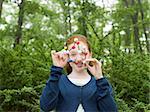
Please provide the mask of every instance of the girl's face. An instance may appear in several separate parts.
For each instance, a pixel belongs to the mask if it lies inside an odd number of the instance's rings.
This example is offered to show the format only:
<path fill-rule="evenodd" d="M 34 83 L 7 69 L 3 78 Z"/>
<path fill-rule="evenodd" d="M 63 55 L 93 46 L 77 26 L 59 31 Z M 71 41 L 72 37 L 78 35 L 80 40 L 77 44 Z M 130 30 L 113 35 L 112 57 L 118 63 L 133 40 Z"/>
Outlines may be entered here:
<path fill-rule="evenodd" d="M 71 66 L 73 70 L 78 71 L 78 72 L 84 70 L 84 68 L 86 68 L 85 64 L 83 64 L 83 61 L 86 59 L 88 59 L 92 57 L 92 54 L 89 52 L 88 47 L 86 44 L 81 41 L 79 41 L 79 45 L 75 44 L 74 43 L 69 45 L 68 48 L 69 50 L 70 48 L 69 57 L 70 59 L 74 61 L 70 63 L 70 67 Z"/>

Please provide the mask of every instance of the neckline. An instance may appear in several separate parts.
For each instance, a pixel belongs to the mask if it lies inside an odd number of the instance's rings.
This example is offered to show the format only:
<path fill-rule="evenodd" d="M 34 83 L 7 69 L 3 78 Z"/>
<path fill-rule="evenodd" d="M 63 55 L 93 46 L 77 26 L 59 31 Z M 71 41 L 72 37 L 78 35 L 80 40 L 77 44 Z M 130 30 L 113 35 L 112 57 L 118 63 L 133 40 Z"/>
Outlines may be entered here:
<path fill-rule="evenodd" d="M 91 76 L 89 81 L 85 84 L 82 86 L 77 85 L 73 83 L 69 80 L 68 76 L 67 75 L 65 76 L 68 81 L 71 85 L 73 85 L 77 87 L 84 87 L 88 85 L 92 80 L 92 76 Z"/>

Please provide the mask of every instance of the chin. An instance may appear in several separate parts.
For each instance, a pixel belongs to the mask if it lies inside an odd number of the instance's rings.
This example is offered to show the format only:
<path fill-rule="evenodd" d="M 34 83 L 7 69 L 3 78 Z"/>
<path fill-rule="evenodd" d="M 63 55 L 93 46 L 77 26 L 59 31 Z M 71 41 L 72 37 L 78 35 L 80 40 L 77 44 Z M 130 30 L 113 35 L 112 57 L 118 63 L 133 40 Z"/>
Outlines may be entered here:
<path fill-rule="evenodd" d="M 79 67 L 81 68 L 78 67 L 77 66 L 75 70 L 78 72 L 80 72 L 84 71 L 85 67 Z"/>
<path fill-rule="evenodd" d="M 84 66 L 78 67 L 78 66 L 74 64 L 70 64 L 70 65 L 72 68 L 73 69 L 77 72 L 83 72 L 84 71 L 86 67 Z"/>

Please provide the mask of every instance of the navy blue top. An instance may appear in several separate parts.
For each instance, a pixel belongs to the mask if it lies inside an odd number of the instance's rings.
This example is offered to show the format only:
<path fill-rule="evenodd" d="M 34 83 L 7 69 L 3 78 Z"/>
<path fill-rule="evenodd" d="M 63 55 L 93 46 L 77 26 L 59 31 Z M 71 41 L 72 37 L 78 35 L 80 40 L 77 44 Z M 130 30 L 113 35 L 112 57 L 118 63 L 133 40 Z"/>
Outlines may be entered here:
<path fill-rule="evenodd" d="M 46 84 L 46 86 L 43 90 L 42 94 L 40 98 L 40 107 L 43 111 L 47 112 L 54 109 L 59 112 L 76 112 L 77 109 L 80 103 L 83 107 L 85 111 L 86 112 L 117 112 L 117 108 L 114 100 L 112 96 L 112 88 L 106 79 L 107 78 L 102 78 L 97 80 L 93 77 L 91 77 L 91 79 L 86 85 L 82 86 L 78 86 L 72 83 L 67 77 L 67 76 L 62 74 L 62 72 L 63 68 L 54 66 L 52 66 L 51 69 L 51 74 Z"/>

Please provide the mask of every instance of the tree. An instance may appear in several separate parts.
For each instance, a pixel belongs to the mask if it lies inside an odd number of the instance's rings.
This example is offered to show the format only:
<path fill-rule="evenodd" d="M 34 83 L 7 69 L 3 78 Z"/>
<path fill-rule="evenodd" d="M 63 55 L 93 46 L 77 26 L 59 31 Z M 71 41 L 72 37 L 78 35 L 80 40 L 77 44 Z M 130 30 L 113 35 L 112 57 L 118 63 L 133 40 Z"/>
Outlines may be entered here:
<path fill-rule="evenodd" d="M 148 34 L 146 32 L 146 24 L 144 20 L 144 14 L 143 7 L 141 1 L 142 0 L 138 0 L 138 3 L 140 7 L 140 11 L 142 23 L 144 33 L 146 40 L 146 47 L 148 52 L 150 52 L 150 46 L 148 40 Z"/>
<path fill-rule="evenodd" d="M 138 14 L 139 14 L 138 10 L 134 10 L 136 11 L 132 14 L 130 16 L 132 20 L 134 32 L 134 39 L 135 51 L 136 51 L 140 50 L 142 53 L 142 49 L 139 38 L 139 33 L 138 20 Z M 133 0 L 130 1 L 130 4 L 129 3 L 129 1 L 126 0 L 124 1 L 127 8 L 129 8 L 129 5 L 132 7 L 136 6 L 135 5 L 135 1 Z"/>
<path fill-rule="evenodd" d="M 2 10 L 3 0 L 0 0 L 0 21 L 1 19 Z"/>
<path fill-rule="evenodd" d="M 14 47 L 18 44 L 20 43 L 22 36 L 22 27 L 24 14 L 24 10 L 25 0 L 21 0 L 21 3 L 18 3 L 19 9 L 18 20 L 18 24 L 16 33 L 16 37 L 14 45 Z"/>

